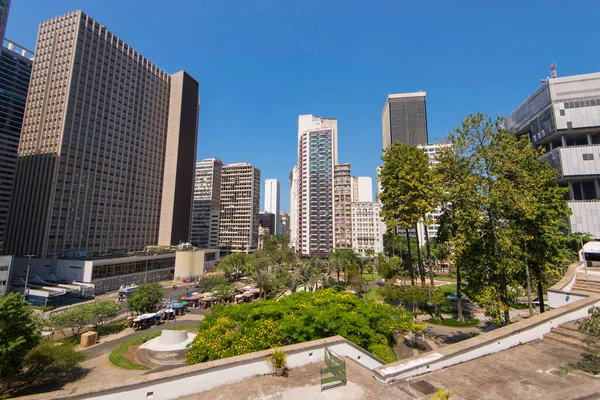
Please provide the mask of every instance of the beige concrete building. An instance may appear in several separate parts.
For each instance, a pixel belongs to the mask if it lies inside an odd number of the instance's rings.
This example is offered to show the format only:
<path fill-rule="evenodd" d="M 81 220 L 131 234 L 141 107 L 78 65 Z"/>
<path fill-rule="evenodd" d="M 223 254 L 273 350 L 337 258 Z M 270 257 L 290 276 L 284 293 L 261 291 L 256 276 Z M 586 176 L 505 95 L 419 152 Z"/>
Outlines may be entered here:
<path fill-rule="evenodd" d="M 260 170 L 248 163 L 235 163 L 222 167 L 221 198 L 220 225 L 219 230 L 219 247 L 230 252 L 250 252 L 256 250 L 258 246 L 258 239 L 260 192 Z"/>
<path fill-rule="evenodd" d="M 219 260 L 219 251 L 215 249 L 199 249 L 201 250 L 177 251 L 175 255 L 174 282 L 181 282 L 182 279 L 191 279 L 203 276 L 204 272 L 207 271 L 214 270 L 215 265 Z"/>
<path fill-rule="evenodd" d="M 114 249 L 139 250 L 150 244 L 175 244 L 180 240 L 189 240 L 189 236 L 199 100 L 197 82 L 183 71 L 170 76 L 80 10 L 43 22 L 40 26 L 19 149 L 17 173 L 5 249 L 12 254 L 61 255 L 70 252 L 108 254 Z"/>
<path fill-rule="evenodd" d="M 222 162 L 216 158 L 209 158 L 196 163 L 196 172 L 194 190 L 191 241 L 194 245 L 203 248 L 208 248 L 215 249 L 219 246 L 218 242 L 221 186 Z"/>
<path fill-rule="evenodd" d="M 351 206 L 352 200 L 351 179 L 351 166 L 348 162 L 347 163 L 334 165 L 334 247 L 338 249 L 352 249 L 352 221 Z"/>

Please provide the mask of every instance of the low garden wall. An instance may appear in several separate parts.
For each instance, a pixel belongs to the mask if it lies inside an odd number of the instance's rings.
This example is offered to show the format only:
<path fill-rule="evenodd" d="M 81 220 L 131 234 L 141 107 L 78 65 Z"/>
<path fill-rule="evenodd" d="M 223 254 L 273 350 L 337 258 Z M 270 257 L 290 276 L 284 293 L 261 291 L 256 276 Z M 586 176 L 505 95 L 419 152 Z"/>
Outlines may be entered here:
<path fill-rule="evenodd" d="M 257 376 L 273 373 L 273 369 L 266 359 L 273 350 L 267 350 L 258 352 L 222 359 L 141 376 L 134 380 L 112 385 L 109 381 L 102 385 L 80 389 L 74 394 L 66 390 L 52 393 L 53 398 L 84 399 L 129 399 L 133 400 L 142 399 L 173 399 L 192 394 L 240 381 Z M 287 367 L 294 368 L 317 362 L 324 362 L 324 350 L 326 346 L 339 355 L 354 360 L 368 369 L 372 369 L 382 366 L 384 362 L 340 336 L 292 345 L 280 348 L 288 355 L 287 362 Z"/>
<path fill-rule="evenodd" d="M 570 293 L 575 283 L 577 274 L 578 271 L 584 268 L 584 262 L 578 262 L 570 265 L 568 268 L 567 272 L 559 282 L 547 290 L 548 300 L 548 305 L 552 308 L 559 308 L 569 304 L 571 304 L 586 298 L 587 296 L 580 294 L 576 294 Z"/>
<path fill-rule="evenodd" d="M 584 318 L 588 315 L 588 309 L 595 305 L 600 306 L 600 296 L 590 296 L 569 305 L 543 313 L 454 344 L 443 347 L 436 352 L 429 353 L 381 366 L 374 369 L 374 375 L 381 383 L 389 383 L 434 371 L 505 350 L 518 345 L 541 339 L 554 328 L 564 323 Z"/>

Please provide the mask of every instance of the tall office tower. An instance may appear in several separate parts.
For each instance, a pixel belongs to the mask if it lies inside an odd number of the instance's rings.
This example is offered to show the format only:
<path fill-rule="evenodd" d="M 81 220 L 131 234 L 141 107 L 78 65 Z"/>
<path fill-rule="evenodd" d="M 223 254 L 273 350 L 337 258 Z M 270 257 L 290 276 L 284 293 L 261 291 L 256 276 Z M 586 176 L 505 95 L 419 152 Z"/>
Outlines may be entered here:
<path fill-rule="evenodd" d="M 348 163 L 334 165 L 334 239 L 335 237 L 334 247 L 338 249 L 352 249 L 352 222 L 351 205 L 352 201 L 351 178 L 351 165 Z"/>
<path fill-rule="evenodd" d="M 0 45 L 2 45 L 4 38 L 7 23 L 11 0 L 0 0 Z"/>
<path fill-rule="evenodd" d="M 352 177 L 351 183 L 352 189 L 352 202 L 373 202 L 373 194 L 372 177 Z"/>
<path fill-rule="evenodd" d="M 182 71 L 171 76 L 157 67 L 80 10 L 43 22 L 40 26 L 19 148 L 16 179 L 7 232 L 6 251 L 15 254 L 34 254 L 41 257 L 81 253 L 100 255 L 116 250 L 142 250 L 146 245 L 159 243 L 159 230 L 162 243 L 176 244 L 179 240 L 188 240 L 191 215 L 192 189 L 198 113 L 198 83 Z"/>
<path fill-rule="evenodd" d="M 541 86 L 507 117 L 504 127 L 520 136 L 526 135 L 536 148 L 543 146 L 547 152 L 541 157 L 559 171 L 557 181 L 560 186 L 569 187 L 568 202 L 573 214 L 569 217 L 572 233 L 588 233 L 596 238 L 600 238 L 600 151 L 600 73 L 595 73 L 561 77 L 556 77 L 556 65 L 551 65 L 551 77 L 543 82 Z"/>
<path fill-rule="evenodd" d="M 298 239 L 299 217 L 299 194 L 300 194 L 298 190 L 299 186 L 299 167 L 295 165 L 289 175 L 290 183 L 290 234 L 290 247 L 296 251 L 298 251 Z"/>
<path fill-rule="evenodd" d="M 219 247 L 231 252 L 250 252 L 256 249 L 258 245 L 259 211 L 260 195 L 260 170 L 248 163 L 235 163 L 222 167 L 221 202 L 219 237 Z"/>
<path fill-rule="evenodd" d="M 352 249 L 361 256 L 364 257 L 368 255 L 367 250 L 373 250 L 374 254 L 383 253 L 383 235 L 386 231 L 386 227 L 381 218 L 380 214 L 382 206 L 380 202 L 352 202 L 352 220 L 353 224 L 352 237 Z"/>
<path fill-rule="evenodd" d="M 327 256 L 334 245 L 333 208 L 333 174 L 334 166 L 337 162 L 337 119 L 326 119 L 309 115 L 300 115 L 298 122 L 298 162 L 299 174 L 298 197 L 298 245 L 297 249 L 303 256 Z"/>
<path fill-rule="evenodd" d="M 0 43 L 6 42 L 7 47 L 2 46 L 0 52 L 0 195 L 0 242 L 4 242 L 9 212 L 10 200 L 12 195 L 16 169 L 20 137 L 33 60 L 33 52 L 26 49 L 7 39 L 2 39 L 7 19 L 9 2 L 0 1 L 0 39 Z"/>
<path fill-rule="evenodd" d="M 281 230 L 281 234 L 285 235 L 290 236 L 290 213 L 286 212 L 280 212 Z"/>
<path fill-rule="evenodd" d="M 170 88 L 167 133 L 160 219 L 158 245 L 163 246 L 177 245 L 190 240 L 193 199 L 199 108 L 199 85 L 197 81 L 184 71 L 180 71 L 170 76 Z"/>
<path fill-rule="evenodd" d="M 272 234 L 281 234 L 280 207 L 280 185 L 278 179 L 265 179 L 265 189 L 264 208 L 266 212 L 274 214 L 275 218 Z"/>
<path fill-rule="evenodd" d="M 209 158 L 196 163 L 196 169 L 192 218 L 191 242 L 196 246 L 203 248 L 217 249 L 219 246 L 219 225 L 222 163 L 218 158 Z"/>
<path fill-rule="evenodd" d="M 427 119 L 426 108 L 426 92 L 416 92 L 414 93 L 390 94 L 387 98 L 382 114 L 383 149 L 387 149 L 394 143 L 399 141 L 407 145 L 423 145 L 428 143 Z"/>

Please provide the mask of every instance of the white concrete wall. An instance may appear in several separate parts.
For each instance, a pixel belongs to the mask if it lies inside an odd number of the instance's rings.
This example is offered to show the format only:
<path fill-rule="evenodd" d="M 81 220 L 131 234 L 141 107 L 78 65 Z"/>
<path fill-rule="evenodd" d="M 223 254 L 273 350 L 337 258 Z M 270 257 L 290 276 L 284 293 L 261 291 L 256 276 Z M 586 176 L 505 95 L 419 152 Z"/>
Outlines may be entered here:
<path fill-rule="evenodd" d="M 600 238 L 600 201 L 568 201 L 567 204 L 572 211 L 572 215 L 568 218 L 573 232 L 585 233 L 589 233 L 595 238 Z"/>
<path fill-rule="evenodd" d="M 594 175 L 600 175 L 600 145 L 589 145 L 587 146 L 581 146 L 560 148 L 561 167 L 563 176 Z M 593 154 L 593 160 L 583 160 L 583 154 Z M 597 124 L 600 125 L 600 120 Z"/>
<path fill-rule="evenodd" d="M 271 365 L 266 362 L 266 357 L 271 351 L 265 351 L 182 368 L 193 369 L 199 366 L 206 366 L 207 368 L 167 378 L 162 377 L 160 373 L 149 375 L 145 381 L 140 379 L 141 384 L 105 390 L 101 392 L 80 394 L 79 396 L 71 396 L 76 398 L 116 400 L 126 399 L 131 400 L 139 400 L 151 398 L 157 400 L 174 399 L 247 379 L 256 376 L 270 374 L 274 372 Z M 383 365 L 383 363 L 367 352 L 355 346 L 343 339 L 331 338 L 297 345 L 288 346 L 281 349 L 288 352 L 287 365 L 290 369 L 317 362 L 324 362 L 324 348 L 328 347 L 340 356 L 349 357 L 366 367 L 370 369 Z M 163 374 L 176 373 L 180 370 L 165 371 Z M 287 348 L 298 348 L 294 351 L 286 351 Z"/>
<path fill-rule="evenodd" d="M 587 317 L 589 308 L 594 305 L 600 305 L 600 300 L 596 297 L 594 301 L 585 301 L 578 308 L 573 304 L 573 309 L 566 312 L 559 310 L 552 310 L 545 314 L 535 316 L 531 319 L 522 321 L 441 349 L 438 353 L 428 353 L 423 356 L 405 361 L 401 361 L 383 366 L 375 369 L 377 379 L 385 384 L 423 374 L 499 352 L 518 345 L 541 339 L 554 328 L 565 323 Z M 553 313 L 552 318 L 547 315 Z"/>

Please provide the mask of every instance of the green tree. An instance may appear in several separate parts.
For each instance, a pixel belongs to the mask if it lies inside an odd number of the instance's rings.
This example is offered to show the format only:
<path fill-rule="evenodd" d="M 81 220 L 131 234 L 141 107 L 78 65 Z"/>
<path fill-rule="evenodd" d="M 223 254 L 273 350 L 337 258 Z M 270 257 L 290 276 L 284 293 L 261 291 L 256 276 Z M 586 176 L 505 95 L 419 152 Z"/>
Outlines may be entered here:
<path fill-rule="evenodd" d="M 75 366 L 85 359 L 85 355 L 75 350 L 74 346 L 70 344 L 56 343 L 49 339 L 45 339 L 28 353 L 24 360 L 24 366 L 25 372 L 20 380 L 28 386 L 44 384 L 50 382 L 56 383 L 70 380 L 70 374 Z"/>
<path fill-rule="evenodd" d="M 19 373 L 23 364 L 24 358 L 29 351 L 37 345 L 40 339 L 36 331 L 35 325 L 32 320 L 32 309 L 25 301 L 22 295 L 17 293 L 10 293 L 5 296 L 0 296 L 0 361 L 0 383 L 2 386 L 9 385 L 12 378 Z"/>
<path fill-rule="evenodd" d="M 400 307 L 392 307 L 372 301 L 365 301 L 347 292 L 336 292 L 332 290 L 320 290 L 316 292 L 298 292 L 282 298 L 278 301 L 270 300 L 260 302 L 240 304 L 234 307 L 224 307 L 218 306 L 199 324 L 199 331 L 186 357 L 187 364 L 192 364 L 297 343 L 339 335 L 389 362 L 389 348 L 396 343 L 395 335 L 396 331 L 407 332 L 422 329 L 421 325 L 414 324 L 412 314 Z"/>
<path fill-rule="evenodd" d="M 161 284 L 156 282 L 150 283 L 141 283 L 129 298 L 127 302 L 129 310 L 142 314 L 143 313 L 148 313 L 156 311 L 157 306 L 163 300 L 163 288 Z"/>
<path fill-rule="evenodd" d="M 106 322 L 114 318 L 117 314 L 119 307 L 114 301 L 110 300 L 103 300 L 101 301 L 96 301 L 85 305 L 89 316 L 89 324 L 94 325 L 95 329 L 102 325 Z"/>
<path fill-rule="evenodd" d="M 76 335 L 82 331 L 87 326 L 92 323 L 92 318 L 90 312 L 90 307 L 86 304 L 82 304 L 71 307 L 64 311 L 52 315 L 50 323 L 53 328 L 60 330 L 63 335 L 66 335 L 65 330 L 70 328 L 72 335 Z"/>
<path fill-rule="evenodd" d="M 541 271 L 548 271 L 548 267 L 556 262 L 561 251 L 560 220 L 569 214 L 563 199 L 564 190 L 557 187 L 553 181 L 556 176 L 546 161 L 539 159 L 540 152 L 534 150 L 526 138 L 519 139 L 502 128 L 502 118 L 493 120 L 482 114 L 473 114 L 466 117 L 461 126 L 447 137 L 452 147 L 441 152 L 436 168 L 441 180 L 449 235 L 454 248 L 459 282 L 463 269 L 468 283 L 465 289 L 470 296 L 485 306 L 488 313 L 497 321 L 510 322 L 509 315 L 510 303 L 514 294 L 511 289 L 530 281 L 527 277 L 530 264 L 535 272 L 538 265 Z M 543 238 L 541 247 L 537 247 L 538 236 Z M 543 247 L 551 247 L 546 252 Z"/>
<path fill-rule="evenodd" d="M 226 276 L 238 278 L 242 272 L 246 270 L 247 260 L 247 255 L 243 253 L 230 253 L 218 263 L 216 269 L 224 272 Z"/>
<path fill-rule="evenodd" d="M 260 290 L 260 296 L 266 298 L 267 293 L 269 290 L 272 282 L 272 278 L 271 274 L 267 271 L 263 269 L 258 269 L 253 272 L 251 276 L 252 279 L 256 285 Z"/>
<path fill-rule="evenodd" d="M 211 291 L 214 287 L 227 284 L 229 282 L 222 271 L 216 271 L 218 272 L 207 275 L 205 275 L 198 281 L 202 291 L 206 292 Z"/>
<path fill-rule="evenodd" d="M 390 231 L 394 232 L 397 227 L 405 228 L 408 248 L 410 253 L 410 240 L 408 236 L 408 228 L 416 228 L 419 221 L 424 221 L 426 214 L 434 210 L 436 200 L 435 191 L 433 186 L 428 156 L 420 149 L 415 146 L 409 146 L 397 141 L 390 148 L 386 149 L 382 158 L 384 164 L 380 174 L 383 191 L 380 196 L 383 206 L 381 213 Z M 417 248 L 418 263 L 422 286 L 425 286 L 425 275 L 423 266 L 420 260 L 420 253 Z"/>

